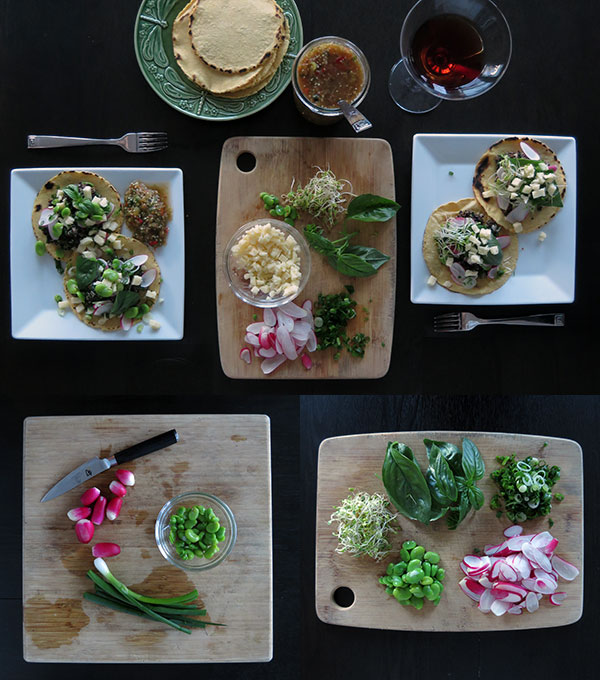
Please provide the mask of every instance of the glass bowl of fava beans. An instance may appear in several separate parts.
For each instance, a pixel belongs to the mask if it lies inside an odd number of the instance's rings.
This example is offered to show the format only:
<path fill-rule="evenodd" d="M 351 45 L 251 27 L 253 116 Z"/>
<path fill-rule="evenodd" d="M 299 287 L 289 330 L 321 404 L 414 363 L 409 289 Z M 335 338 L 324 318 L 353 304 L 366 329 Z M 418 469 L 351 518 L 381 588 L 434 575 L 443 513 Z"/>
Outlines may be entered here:
<path fill-rule="evenodd" d="M 226 503 L 212 494 L 197 491 L 183 493 L 171 499 L 161 508 L 155 523 L 155 537 L 158 548 L 163 557 L 171 564 L 184 570 L 199 571 L 210 569 L 222 563 L 233 549 L 237 535 L 237 526 L 233 513 Z"/>

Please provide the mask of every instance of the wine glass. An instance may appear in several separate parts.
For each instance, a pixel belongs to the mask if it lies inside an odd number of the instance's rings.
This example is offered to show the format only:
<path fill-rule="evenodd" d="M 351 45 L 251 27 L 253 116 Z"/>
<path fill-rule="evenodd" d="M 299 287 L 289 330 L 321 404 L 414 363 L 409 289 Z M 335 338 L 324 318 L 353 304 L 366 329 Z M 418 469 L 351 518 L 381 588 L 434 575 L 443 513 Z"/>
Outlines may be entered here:
<path fill-rule="evenodd" d="M 433 110 L 441 103 L 441 99 L 456 100 L 468 99 L 481 95 L 495 85 L 505 73 L 511 57 L 512 43 L 510 28 L 503 14 L 491 0 L 419 0 L 408 13 L 403 24 L 400 37 L 400 49 L 402 57 L 391 70 L 389 81 L 389 90 L 393 100 L 400 108 L 412 113 L 423 113 Z"/>

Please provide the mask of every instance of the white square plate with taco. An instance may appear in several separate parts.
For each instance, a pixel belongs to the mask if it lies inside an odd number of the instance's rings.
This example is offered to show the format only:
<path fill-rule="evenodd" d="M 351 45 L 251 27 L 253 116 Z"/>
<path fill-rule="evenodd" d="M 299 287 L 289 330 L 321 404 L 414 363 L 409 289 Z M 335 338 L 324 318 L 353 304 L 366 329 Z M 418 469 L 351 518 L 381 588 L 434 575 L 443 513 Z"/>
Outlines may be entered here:
<path fill-rule="evenodd" d="M 170 211 L 167 225 L 169 232 L 165 245 L 157 247 L 154 253 L 159 266 L 161 279 L 159 297 L 151 310 L 152 326 L 143 323 L 142 332 L 137 332 L 138 323 L 128 330 L 103 331 L 85 324 L 70 310 L 60 317 L 55 295 L 66 297 L 62 275 L 57 272 L 53 258 L 46 254 L 36 255 L 36 240 L 32 228 L 32 210 L 40 189 L 52 178 L 66 168 L 38 168 L 14 169 L 11 175 L 10 254 L 11 266 L 11 322 L 12 336 L 16 339 L 59 340 L 179 340 L 183 338 L 184 316 L 185 267 L 183 177 L 182 170 L 177 168 L 69 168 L 68 170 L 96 173 L 113 185 L 123 202 L 125 191 L 132 182 L 137 181 L 158 189 L 166 198 Z M 123 225 L 122 236 L 131 236 L 128 227 Z"/>
<path fill-rule="evenodd" d="M 452 292 L 439 285 L 427 285 L 430 274 L 423 255 L 423 236 L 428 219 L 436 208 L 452 201 L 473 196 L 473 179 L 477 163 L 487 149 L 502 139 L 516 136 L 509 134 L 475 134 L 471 135 L 435 134 L 417 134 L 413 139 L 411 222 L 411 303 L 466 306 L 489 305 L 549 304 L 573 303 L 575 290 L 576 219 L 576 143 L 574 138 L 536 135 L 517 135 L 539 140 L 552 149 L 558 157 L 566 175 L 567 185 L 563 206 L 552 220 L 538 231 L 518 234 L 519 254 L 514 274 L 501 287 L 486 295 L 463 294 Z M 539 241 L 540 231 L 547 235 L 543 241 Z"/>

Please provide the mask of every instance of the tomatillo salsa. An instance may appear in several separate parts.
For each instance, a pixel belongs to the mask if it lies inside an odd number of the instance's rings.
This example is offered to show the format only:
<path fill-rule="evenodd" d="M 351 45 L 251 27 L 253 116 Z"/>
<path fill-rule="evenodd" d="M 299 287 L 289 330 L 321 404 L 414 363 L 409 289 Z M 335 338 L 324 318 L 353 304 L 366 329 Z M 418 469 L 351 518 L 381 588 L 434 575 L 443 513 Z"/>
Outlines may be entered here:
<path fill-rule="evenodd" d="M 351 103 L 356 100 L 363 88 L 365 77 L 362 65 L 359 58 L 353 50 L 339 43 L 332 42 L 317 44 L 303 55 L 297 67 L 298 84 L 303 95 L 312 103 L 320 108 L 339 109 L 338 101 L 343 99 Z"/>

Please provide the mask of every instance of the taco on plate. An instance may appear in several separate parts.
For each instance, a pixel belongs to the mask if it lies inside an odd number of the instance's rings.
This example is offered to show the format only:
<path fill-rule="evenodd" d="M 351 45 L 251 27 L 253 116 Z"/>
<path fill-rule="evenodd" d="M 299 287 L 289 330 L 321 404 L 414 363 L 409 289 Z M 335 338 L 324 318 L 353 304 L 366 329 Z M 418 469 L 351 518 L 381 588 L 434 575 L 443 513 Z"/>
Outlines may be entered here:
<path fill-rule="evenodd" d="M 90 243 L 83 241 L 78 252 L 74 253 L 68 264 L 64 279 L 64 286 L 67 299 L 72 310 L 79 319 L 90 326 L 104 331 L 127 330 L 149 313 L 158 300 L 161 279 L 159 266 L 150 248 L 135 239 L 115 234 L 115 239 L 110 242 L 113 252 L 110 258 L 89 239 Z M 157 322 L 150 321 L 151 327 L 158 328 Z"/>
<path fill-rule="evenodd" d="M 432 285 L 439 284 L 451 291 L 471 295 L 478 295 L 490 293 L 506 283 L 515 269 L 518 256 L 518 239 L 514 234 L 510 235 L 484 213 L 476 200 L 472 198 L 466 198 L 439 206 L 430 216 L 425 229 L 423 243 L 423 254 L 431 275 L 428 282 Z"/>
<path fill-rule="evenodd" d="M 473 183 L 473 188 L 475 196 L 488 215 L 496 222 L 507 230 L 517 233 L 526 233 L 540 228 L 553 218 L 562 206 L 566 190 L 566 178 L 561 164 L 556 155 L 548 146 L 537 140 L 525 137 L 511 137 L 500 141 L 489 148 L 477 163 Z"/>
<path fill-rule="evenodd" d="M 48 252 L 57 260 L 69 260 L 83 239 L 90 236 L 98 246 L 104 245 L 109 234 L 119 232 L 123 221 L 120 198 L 115 188 L 104 178 L 92 172 L 86 171 L 66 171 L 58 174 L 47 181 L 38 193 L 34 202 L 32 217 L 32 225 L 36 239 L 44 244 Z"/>

